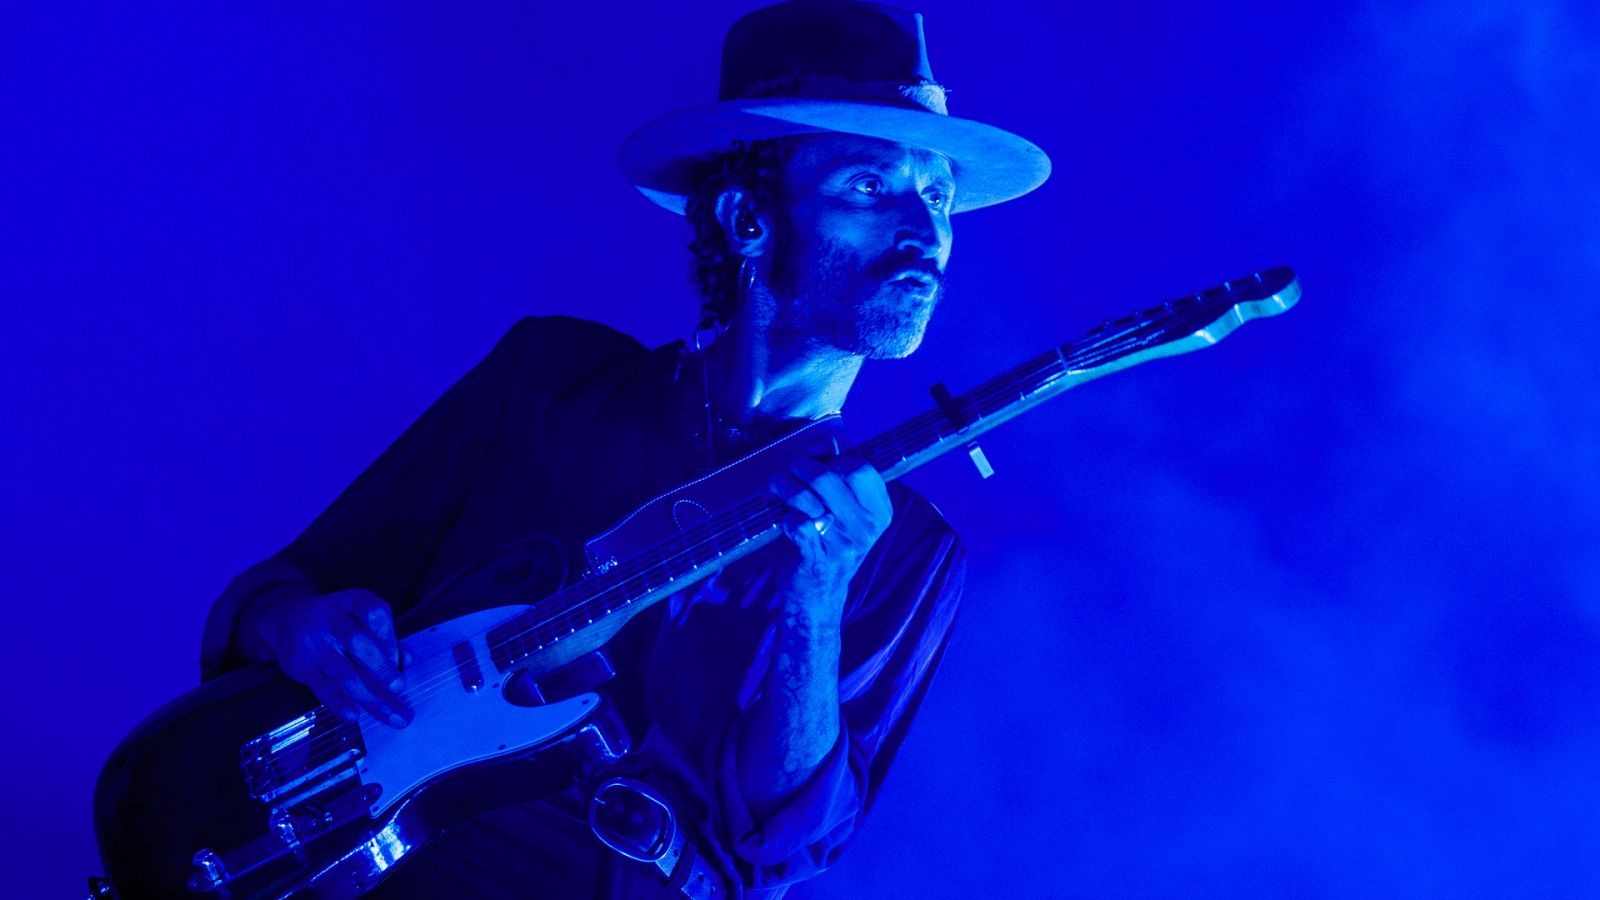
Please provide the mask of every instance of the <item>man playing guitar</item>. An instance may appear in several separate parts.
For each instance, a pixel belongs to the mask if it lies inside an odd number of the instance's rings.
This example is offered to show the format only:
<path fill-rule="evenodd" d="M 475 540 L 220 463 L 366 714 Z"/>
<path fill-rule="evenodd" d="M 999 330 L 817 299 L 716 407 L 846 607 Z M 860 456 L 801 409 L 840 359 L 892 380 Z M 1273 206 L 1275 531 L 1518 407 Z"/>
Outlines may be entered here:
<path fill-rule="evenodd" d="M 849 0 L 796 0 L 755 11 L 734 24 L 725 41 L 719 102 L 666 116 L 631 136 L 620 154 L 624 172 L 651 201 L 688 217 L 705 318 L 695 338 L 651 350 L 598 324 L 560 317 L 523 319 L 288 547 L 237 577 L 217 603 L 207 623 L 203 663 L 208 678 L 255 660 L 273 660 L 339 713 L 409 728 L 406 627 L 462 614 L 439 589 L 488 553 L 519 554 L 548 588 L 594 564 L 575 551 L 636 505 L 840 411 L 864 360 L 905 357 L 917 348 L 940 296 L 951 251 L 951 216 L 1029 192 L 1048 176 L 1048 159 L 1029 142 L 990 126 L 949 116 L 928 64 L 919 14 Z M 710 878 L 695 889 L 606 849 L 578 818 L 579 795 L 511 806 L 455 827 L 386 877 L 374 896 L 727 896 L 774 897 L 834 862 L 871 803 L 945 648 L 961 588 L 962 556 L 954 533 L 929 503 L 859 459 L 828 455 L 772 472 L 769 486 L 791 509 L 782 540 L 638 615 L 605 644 L 618 672 L 603 689 L 636 740 L 631 773 L 670 798 Z"/>

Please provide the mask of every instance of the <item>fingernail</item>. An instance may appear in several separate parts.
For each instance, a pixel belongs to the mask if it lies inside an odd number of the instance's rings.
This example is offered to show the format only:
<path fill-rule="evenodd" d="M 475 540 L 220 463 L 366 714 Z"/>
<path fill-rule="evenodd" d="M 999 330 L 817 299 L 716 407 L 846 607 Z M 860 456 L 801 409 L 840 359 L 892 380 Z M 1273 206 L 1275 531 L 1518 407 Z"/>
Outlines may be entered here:
<path fill-rule="evenodd" d="M 407 720 L 398 714 L 391 714 L 388 721 L 393 726 L 397 728 L 403 727 L 407 724 Z"/>
<path fill-rule="evenodd" d="M 397 677 L 389 683 L 390 690 L 396 693 L 400 693 L 404 689 L 405 683 L 403 679 Z"/>

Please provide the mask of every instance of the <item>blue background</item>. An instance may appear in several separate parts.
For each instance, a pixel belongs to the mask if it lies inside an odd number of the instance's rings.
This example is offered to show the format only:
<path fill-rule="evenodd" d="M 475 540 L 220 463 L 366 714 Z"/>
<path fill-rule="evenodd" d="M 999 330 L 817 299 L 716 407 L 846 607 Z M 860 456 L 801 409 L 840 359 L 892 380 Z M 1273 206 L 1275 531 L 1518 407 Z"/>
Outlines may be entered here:
<path fill-rule="evenodd" d="M 945 663 L 875 810 L 842 863 L 792 896 L 1600 896 L 1600 411 L 1595 290 L 1600 260 L 1600 25 L 1595 4 L 1514 1 L 1098 5 L 925 2 L 934 73 L 954 88 L 951 110 L 1026 134 L 1054 156 L 1055 178 L 1024 200 L 958 217 L 949 296 L 914 359 L 868 366 L 847 410 L 862 435 L 924 408 L 931 381 L 961 389 L 1111 316 L 1277 263 L 1295 265 L 1307 291 L 1300 307 L 1195 355 L 1154 363 L 1082 389 L 987 438 L 997 477 L 982 483 L 963 458 L 946 458 L 911 476 L 962 531 L 973 557 L 963 613 Z M 97 865 L 87 807 L 98 764 L 136 720 L 195 681 L 202 614 L 230 576 L 284 544 L 520 315 L 563 312 L 602 320 L 655 345 L 685 334 L 695 320 L 683 222 L 642 200 L 613 169 L 619 140 L 656 114 L 712 98 L 721 33 L 750 3 L 612 4 L 11 6 L 1 33 L 0 508 L 4 509 L 7 895 L 74 896 Z"/>

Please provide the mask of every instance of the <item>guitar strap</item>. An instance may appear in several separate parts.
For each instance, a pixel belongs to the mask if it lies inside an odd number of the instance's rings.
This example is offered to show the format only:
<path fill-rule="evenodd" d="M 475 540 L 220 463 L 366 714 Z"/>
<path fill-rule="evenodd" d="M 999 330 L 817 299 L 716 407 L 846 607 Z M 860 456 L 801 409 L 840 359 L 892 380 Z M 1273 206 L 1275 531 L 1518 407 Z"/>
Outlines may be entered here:
<path fill-rule="evenodd" d="M 661 793 L 644 782 L 629 777 L 611 777 L 596 787 L 589 802 L 588 815 L 589 826 L 598 839 L 612 850 L 629 859 L 652 866 L 672 890 L 691 900 L 717 900 L 727 895 L 716 872 L 697 851 L 686 830 L 680 827 L 672 806 Z"/>

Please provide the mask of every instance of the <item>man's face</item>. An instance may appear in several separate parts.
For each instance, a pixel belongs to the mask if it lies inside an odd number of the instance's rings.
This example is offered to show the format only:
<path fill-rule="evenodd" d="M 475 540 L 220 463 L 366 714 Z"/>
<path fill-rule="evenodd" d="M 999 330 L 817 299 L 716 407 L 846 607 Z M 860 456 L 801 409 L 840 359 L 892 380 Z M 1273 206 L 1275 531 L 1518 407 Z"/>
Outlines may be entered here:
<path fill-rule="evenodd" d="M 773 330 L 818 341 L 871 358 L 901 358 L 917 348 L 942 290 L 952 237 L 949 214 L 955 188 L 950 161 L 938 153 L 873 139 L 843 135 L 816 135 L 800 138 L 785 175 L 786 207 L 776 228 L 770 283 L 779 303 Z"/>

